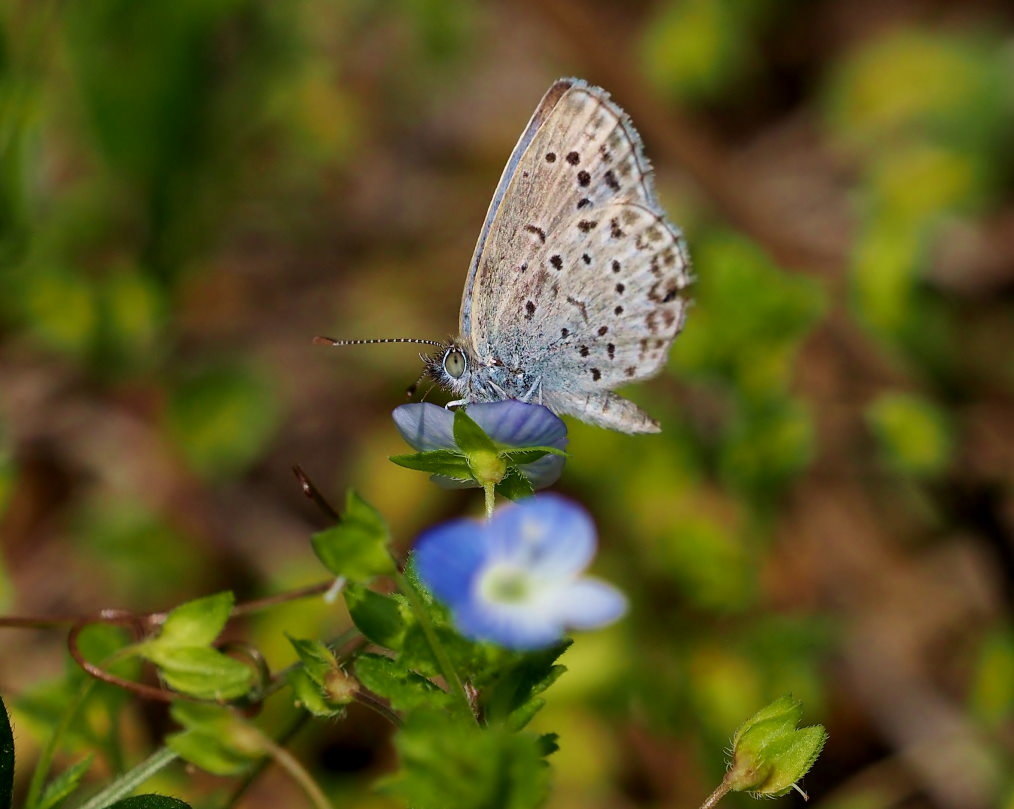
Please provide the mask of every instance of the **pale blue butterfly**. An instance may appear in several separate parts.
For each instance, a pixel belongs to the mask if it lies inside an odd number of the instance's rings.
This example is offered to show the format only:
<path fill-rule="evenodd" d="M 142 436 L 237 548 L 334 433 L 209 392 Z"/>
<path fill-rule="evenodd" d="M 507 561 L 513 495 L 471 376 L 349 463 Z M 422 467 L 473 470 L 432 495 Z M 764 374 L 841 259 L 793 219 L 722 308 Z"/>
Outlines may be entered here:
<path fill-rule="evenodd" d="M 692 281 L 690 260 L 681 231 L 667 220 L 655 195 L 651 169 L 640 138 L 626 114 L 602 90 L 573 77 L 555 82 L 540 102 L 505 167 L 486 216 L 467 275 L 460 311 L 458 338 L 448 343 L 426 340 L 320 340 L 336 345 L 382 342 L 418 342 L 440 346 L 440 350 L 424 358 L 427 374 L 457 397 L 447 406 L 512 399 L 542 403 L 558 414 L 568 414 L 593 424 L 630 433 L 659 431 L 659 424 L 633 403 L 611 391 L 615 387 L 654 376 L 664 367 L 671 343 L 682 328 L 689 302 L 683 293 Z"/>

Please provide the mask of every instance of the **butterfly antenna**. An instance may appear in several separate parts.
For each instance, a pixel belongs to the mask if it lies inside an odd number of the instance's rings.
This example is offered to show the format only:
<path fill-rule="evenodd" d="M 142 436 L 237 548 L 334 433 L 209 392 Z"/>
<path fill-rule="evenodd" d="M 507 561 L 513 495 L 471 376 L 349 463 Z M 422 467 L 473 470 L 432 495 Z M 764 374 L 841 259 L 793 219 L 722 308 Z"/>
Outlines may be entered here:
<path fill-rule="evenodd" d="M 426 344 L 441 347 L 445 347 L 444 343 L 433 340 L 414 338 L 389 338 L 367 339 L 355 339 L 349 340 L 332 338 L 324 336 L 317 336 L 313 338 L 313 343 L 319 345 L 340 346 L 374 344 L 389 343 L 405 343 Z"/>
<path fill-rule="evenodd" d="M 428 369 L 424 369 L 422 373 L 406 390 L 406 398 L 411 399 L 414 397 L 418 389 L 419 383 L 428 375 Z"/>

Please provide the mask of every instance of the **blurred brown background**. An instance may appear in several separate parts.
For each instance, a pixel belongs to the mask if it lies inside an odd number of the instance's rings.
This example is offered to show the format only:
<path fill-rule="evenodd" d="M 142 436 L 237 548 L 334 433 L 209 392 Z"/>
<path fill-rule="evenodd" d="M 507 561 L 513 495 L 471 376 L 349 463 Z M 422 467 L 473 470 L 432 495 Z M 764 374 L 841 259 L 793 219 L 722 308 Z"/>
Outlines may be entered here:
<path fill-rule="evenodd" d="M 845 0 L 660 0 L 656 2 L 371 0 L 3 0 L 0 64 L 0 611 L 21 614 L 86 614 L 107 606 L 154 611 L 223 588 L 244 600 L 324 578 L 306 539 L 321 522 L 289 471 L 298 462 L 335 501 L 352 484 L 387 516 L 402 547 L 434 520 L 479 508 L 476 496 L 444 492 L 385 458 L 404 449 L 389 417 L 420 369 L 412 345 L 330 350 L 310 345 L 312 335 L 442 337 L 454 332 L 465 268 L 500 170 L 541 94 L 557 76 L 578 75 L 609 90 L 643 134 L 669 216 L 685 229 L 698 276 L 695 305 L 666 374 L 629 392 L 664 424 L 662 436 L 625 437 L 571 422 L 571 457 L 558 488 L 589 505 L 604 545 L 596 570 L 629 592 L 634 609 L 622 626 L 579 638 L 537 724 L 562 735 L 552 807 L 695 807 L 721 778 L 724 746 L 738 723 L 770 699 L 790 690 L 832 737 L 806 784 L 812 805 L 837 809 L 1014 807 L 1014 630 L 1010 621 L 1014 576 L 1014 158 L 1014 14 L 1009 3 Z M 64 705 L 66 656 L 60 631 L 0 632 L 0 693 L 14 706 L 21 777 Z M 392 765 L 387 728 L 356 710 L 344 722 L 307 731 L 295 746 L 338 804 L 389 806 L 368 786 Z M 320 605 L 294 604 L 238 626 L 279 667 L 293 658 L 282 633 L 331 637 L 348 619 Z M 129 701 L 119 731 L 125 758 L 135 762 L 168 726 L 160 708 Z M 179 771 L 161 777 L 164 790 L 215 807 L 228 786 Z M 242 805 L 302 802 L 285 780 L 270 774 Z M 115 766 L 115 755 L 98 758 L 95 777 Z"/>

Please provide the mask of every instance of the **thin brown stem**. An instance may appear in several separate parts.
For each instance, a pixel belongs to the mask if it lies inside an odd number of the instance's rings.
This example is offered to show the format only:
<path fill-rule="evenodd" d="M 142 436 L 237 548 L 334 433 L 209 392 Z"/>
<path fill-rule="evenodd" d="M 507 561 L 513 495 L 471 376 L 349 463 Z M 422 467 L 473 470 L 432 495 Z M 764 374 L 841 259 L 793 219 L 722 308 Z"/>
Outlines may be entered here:
<path fill-rule="evenodd" d="M 327 517 L 333 521 L 338 521 L 340 517 L 339 513 L 334 509 L 313 483 L 309 477 L 299 465 L 293 465 L 293 472 L 299 482 L 304 494 L 316 504 Z"/>
<path fill-rule="evenodd" d="M 724 779 L 723 782 L 712 792 L 701 806 L 700 809 L 714 809 L 725 795 L 730 791 L 731 787 Z"/>

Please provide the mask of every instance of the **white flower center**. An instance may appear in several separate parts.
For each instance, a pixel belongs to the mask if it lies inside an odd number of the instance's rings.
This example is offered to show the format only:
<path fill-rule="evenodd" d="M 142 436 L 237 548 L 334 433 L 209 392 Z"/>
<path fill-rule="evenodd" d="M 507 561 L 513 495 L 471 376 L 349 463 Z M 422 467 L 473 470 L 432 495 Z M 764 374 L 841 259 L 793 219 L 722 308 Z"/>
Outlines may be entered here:
<path fill-rule="evenodd" d="M 504 604 L 519 604 L 530 600 L 533 592 L 531 577 L 527 570 L 510 564 L 501 563 L 490 566 L 483 574 L 479 582 L 478 591 L 481 598 L 489 602 Z"/>

